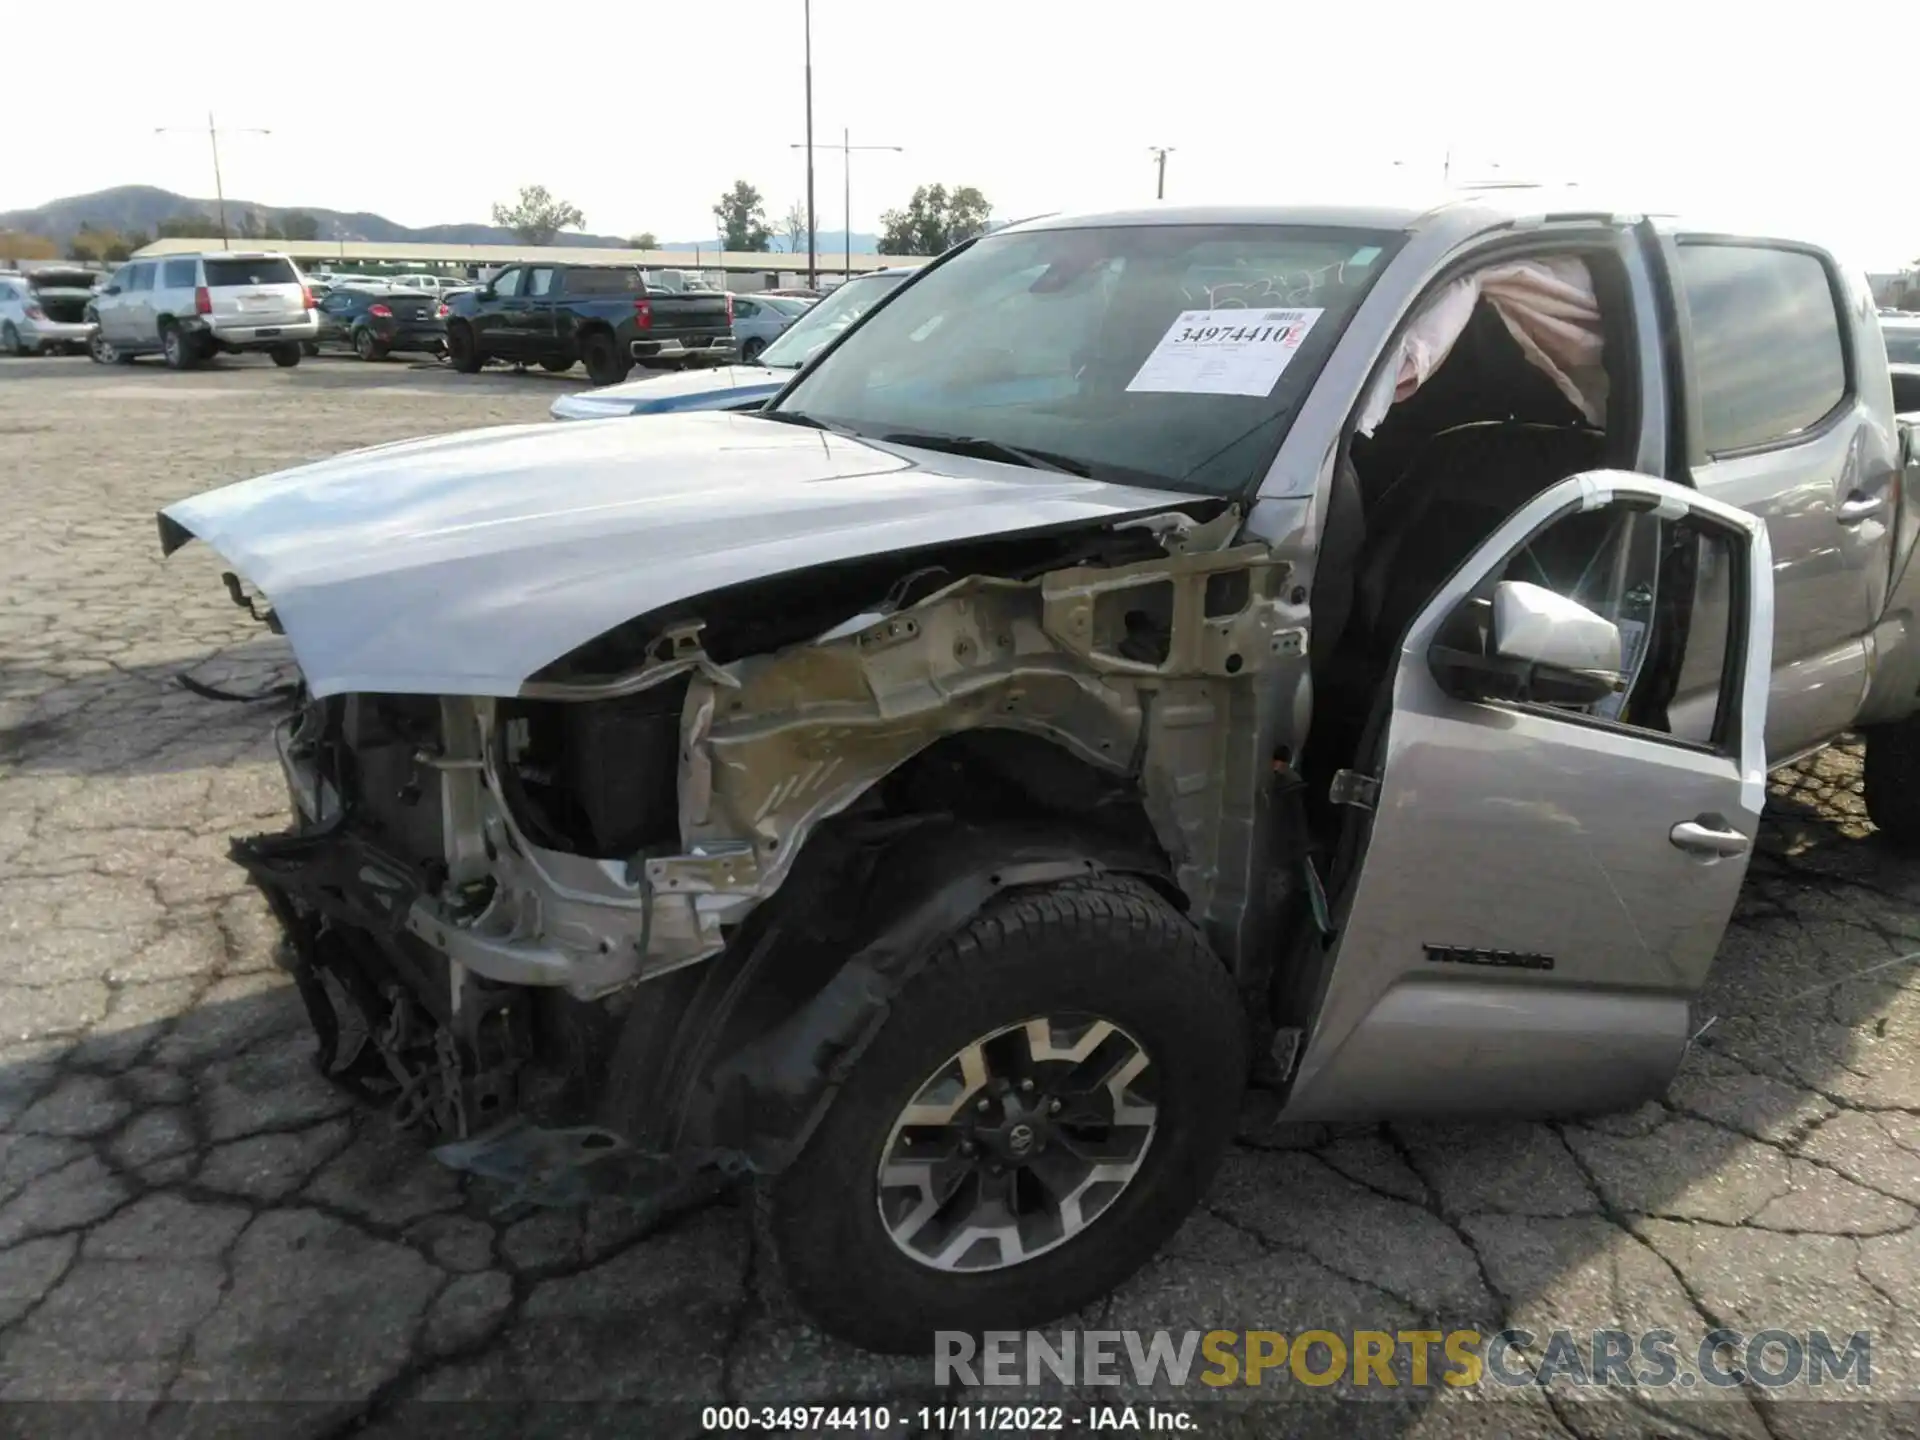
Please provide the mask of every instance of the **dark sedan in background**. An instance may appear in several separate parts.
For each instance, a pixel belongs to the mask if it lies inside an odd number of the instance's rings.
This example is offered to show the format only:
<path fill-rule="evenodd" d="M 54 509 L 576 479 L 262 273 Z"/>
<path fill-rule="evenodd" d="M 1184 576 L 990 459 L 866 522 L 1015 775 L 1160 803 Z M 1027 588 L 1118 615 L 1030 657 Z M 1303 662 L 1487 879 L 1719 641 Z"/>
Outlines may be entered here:
<path fill-rule="evenodd" d="M 333 290 L 317 304 L 320 332 L 308 351 L 317 354 L 323 346 L 348 346 L 361 360 L 377 361 L 394 352 L 424 352 L 439 355 L 445 352 L 447 307 L 436 294 L 404 286 L 345 286 Z"/>

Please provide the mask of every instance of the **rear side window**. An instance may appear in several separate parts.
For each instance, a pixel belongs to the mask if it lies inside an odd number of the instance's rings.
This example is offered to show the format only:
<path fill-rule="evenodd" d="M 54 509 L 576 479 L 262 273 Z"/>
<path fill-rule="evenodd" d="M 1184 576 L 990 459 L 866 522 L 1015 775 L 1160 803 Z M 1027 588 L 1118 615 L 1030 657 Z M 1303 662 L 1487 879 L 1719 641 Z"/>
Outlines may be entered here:
<path fill-rule="evenodd" d="M 298 283 L 298 277 L 291 262 L 283 258 L 230 259 L 207 259 L 204 263 L 208 287 L 250 286 Z"/>
<path fill-rule="evenodd" d="M 1722 453 L 1787 440 L 1816 424 L 1840 403 L 1846 392 L 1843 332 L 1826 264 L 1813 254 L 1785 249 L 1702 242 L 1679 247 L 1679 272 L 1689 314 L 1699 392 L 1698 402 L 1704 446 L 1709 453 Z"/>
<path fill-rule="evenodd" d="M 196 262 L 189 259 L 169 261 L 163 266 L 162 285 L 167 288 L 190 288 L 196 286 Z"/>
<path fill-rule="evenodd" d="M 563 282 L 565 293 L 576 296 L 617 296 L 646 294 L 644 279 L 639 271 L 624 269 L 606 269 L 602 270 L 574 270 L 566 272 Z"/>

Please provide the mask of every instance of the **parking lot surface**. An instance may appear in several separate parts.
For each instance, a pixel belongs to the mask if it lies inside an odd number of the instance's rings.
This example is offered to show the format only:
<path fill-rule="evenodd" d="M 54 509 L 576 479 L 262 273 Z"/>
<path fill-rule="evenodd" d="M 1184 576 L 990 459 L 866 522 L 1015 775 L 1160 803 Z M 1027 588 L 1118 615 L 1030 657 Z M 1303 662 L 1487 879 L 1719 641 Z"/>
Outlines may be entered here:
<path fill-rule="evenodd" d="M 737 1194 L 657 1217 L 602 1200 L 583 1212 L 510 1212 L 321 1082 L 264 907 L 223 855 L 226 835 L 278 826 L 285 798 L 265 740 L 270 706 L 208 701 L 179 686 L 180 674 L 243 693 L 286 678 L 284 652 L 225 597 L 216 559 L 197 545 L 162 563 L 152 515 L 160 505 L 209 487 L 362 445 L 487 424 L 542 420 L 551 399 L 584 379 L 313 359 L 288 372 L 248 357 L 187 374 L 70 360 L 0 361 L 0 1148 L 0 1400 L 121 1400 L 156 1426 L 214 1427 L 245 1411 L 193 1401 L 301 1402 L 273 1416 L 284 1433 L 405 1432 L 425 1401 L 619 1401 L 661 1406 L 652 1425 L 609 1411 L 621 1434 L 695 1433 L 700 1405 L 889 1400 L 900 1415 L 931 1401 L 1006 1397 L 936 1386 L 929 1361 L 876 1358 L 820 1338 L 790 1308 Z M 1343 1391 L 1375 1402 L 1276 1410 L 1273 1391 L 1185 1397 L 1206 1434 L 1815 1436 L 1913 1432 L 1920 1387 L 1920 1059 L 1920 866 L 1873 841 L 1855 790 L 1859 754 L 1842 748 L 1775 777 L 1773 814 L 1700 1017 L 1706 1028 L 1663 1104 L 1583 1123 L 1281 1127 L 1254 1101 L 1206 1206 L 1151 1266 L 1083 1323 L 1110 1329 L 1530 1330 L 1871 1331 L 1873 1403 L 1771 1398 L 1757 1387 L 1638 1391 L 1603 1404 L 1571 1384 L 1524 1391 Z M 461 1412 L 471 1432 L 524 1433 L 538 1412 L 493 1404 Z"/>

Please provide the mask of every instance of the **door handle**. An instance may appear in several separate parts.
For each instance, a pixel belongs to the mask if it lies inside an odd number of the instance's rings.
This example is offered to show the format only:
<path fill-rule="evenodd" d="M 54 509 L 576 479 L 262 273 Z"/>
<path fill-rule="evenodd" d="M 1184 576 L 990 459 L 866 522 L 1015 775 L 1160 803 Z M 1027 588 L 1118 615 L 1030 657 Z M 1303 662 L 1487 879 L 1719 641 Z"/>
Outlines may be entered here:
<path fill-rule="evenodd" d="M 1885 495 L 1868 495 L 1855 490 L 1838 508 L 1836 515 L 1838 522 L 1844 525 L 1856 524 L 1880 512 L 1885 507 L 1886 499 Z"/>
<path fill-rule="evenodd" d="M 1749 838 L 1736 830 L 1711 823 L 1720 817 L 1701 817 L 1701 819 L 1677 824 L 1670 830 L 1670 841 L 1676 847 L 1691 853 L 1715 857 L 1730 857 L 1746 853 L 1750 845 Z"/>

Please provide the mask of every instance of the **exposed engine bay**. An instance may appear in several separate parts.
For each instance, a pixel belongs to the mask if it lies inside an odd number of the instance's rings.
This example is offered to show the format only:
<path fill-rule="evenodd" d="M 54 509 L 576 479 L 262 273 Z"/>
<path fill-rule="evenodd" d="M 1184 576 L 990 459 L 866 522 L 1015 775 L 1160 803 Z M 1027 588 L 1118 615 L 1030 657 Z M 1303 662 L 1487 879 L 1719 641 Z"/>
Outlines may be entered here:
<path fill-rule="evenodd" d="M 618 628 L 540 671 L 512 698 L 352 694 L 306 699 L 275 736 L 298 818 L 288 833 L 236 840 L 233 854 L 269 895 L 298 952 L 293 962 L 332 1075 L 450 1141 L 481 1135 L 512 1115 L 576 1126 L 601 1113 L 606 1068 L 637 1007 L 681 1006 L 701 981 L 673 988 L 673 973 L 770 943 L 800 915 L 849 905 L 848 854 L 886 857 L 908 832 L 985 823 L 1071 821 L 1072 830 L 1107 843 L 1123 868 L 1155 871 L 1231 963 L 1264 883 L 1253 801 L 1276 753 L 1253 692 L 1306 695 L 1306 594 L 1263 544 L 1229 544 L 1241 525 L 1237 508 L 1198 499 L 1189 507 L 1109 524 L 950 546 L 935 555 L 877 557 L 734 587 Z M 833 965 L 798 966 L 771 1012 L 734 1025 L 733 1043 L 750 1044 L 826 984 L 863 937 L 858 924 L 827 946 Z M 600 1147 L 644 1146 L 631 1124 L 593 1133 Z M 1000 848 L 981 871 L 995 885 L 1021 861 Z M 676 1060 L 669 1045 L 641 1062 L 664 1073 Z"/>

